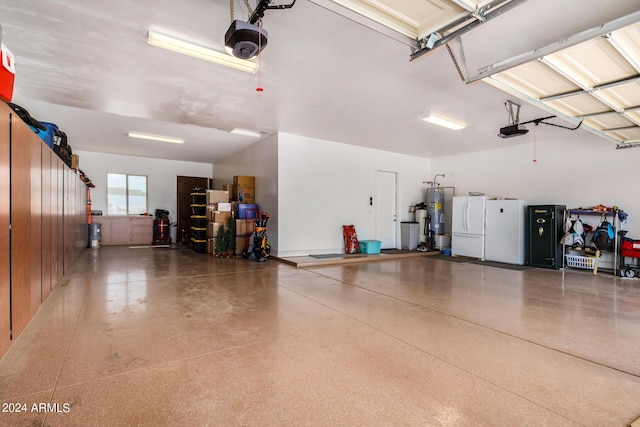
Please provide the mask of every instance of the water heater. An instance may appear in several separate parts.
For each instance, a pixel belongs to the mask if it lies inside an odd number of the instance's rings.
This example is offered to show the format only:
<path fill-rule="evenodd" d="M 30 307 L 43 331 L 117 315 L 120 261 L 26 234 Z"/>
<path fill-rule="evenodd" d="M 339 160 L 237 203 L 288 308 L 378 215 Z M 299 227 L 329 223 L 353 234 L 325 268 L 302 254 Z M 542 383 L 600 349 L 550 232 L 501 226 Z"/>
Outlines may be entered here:
<path fill-rule="evenodd" d="M 444 189 L 437 187 L 427 189 L 426 199 L 427 205 L 427 212 L 430 219 L 430 228 L 435 235 L 444 235 Z"/>

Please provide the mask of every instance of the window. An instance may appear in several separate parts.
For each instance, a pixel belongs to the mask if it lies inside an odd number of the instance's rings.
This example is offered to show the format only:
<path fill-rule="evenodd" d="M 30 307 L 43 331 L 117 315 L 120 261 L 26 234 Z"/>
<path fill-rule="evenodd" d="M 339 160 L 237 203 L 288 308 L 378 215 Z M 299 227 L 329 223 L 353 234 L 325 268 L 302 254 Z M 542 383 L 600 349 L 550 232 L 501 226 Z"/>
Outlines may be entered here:
<path fill-rule="evenodd" d="M 107 215 L 137 215 L 147 212 L 147 176 L 139 175 L 107 173 Z"/>

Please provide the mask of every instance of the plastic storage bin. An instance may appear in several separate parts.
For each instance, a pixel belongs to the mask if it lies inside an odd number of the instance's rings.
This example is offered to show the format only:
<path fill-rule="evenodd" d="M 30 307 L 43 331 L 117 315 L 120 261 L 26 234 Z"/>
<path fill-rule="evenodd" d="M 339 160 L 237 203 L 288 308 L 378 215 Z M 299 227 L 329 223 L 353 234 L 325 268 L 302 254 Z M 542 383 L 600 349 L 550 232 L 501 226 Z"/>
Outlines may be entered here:
<path fill-rule="evenodd" d="M 193 215 L 195 216 L 191 216 L 191 225 L 192 227 L 201 228 L 206 228 L 207 224 L 207 220 L 205 215 L 201 216 Z"/>
<path fill-rule="evenodd" d="M 192 236 L 195 241 L 197 241 L 206 240 L 207 236 L 206 235 L 206 228 L 201 228 L 193 227 L 193 226 L 189 228 L 192 230 Z"/>
<path fill-rule="evenodd" d="M 192 237 L 191 239 L 193 246 L 193 248 L 194 252 L 199 253 L 206 253 L 207 246 L 207 240 L 198 240 Z"/>
<path fill-rule="evenodd" d="M 373 240 L 360 240 L 359 243 L 361 253 L 368 254 L 378 254 L 380 253 L 381 245 L 381 241 Z"/>
<path fill-rule="evenodd" d="M 258 204 L 236 204 L 236 219 L 256 219 L 258 212 Z"/>
<path fill-rule="evenodd" d="M 590 257 L 575 255 L 565 255 L 566 261 L 568 267 L 589 269 L 593 270 L 596 265 L 597 257 Z"/>
<path fill-rule="evenodd" d="M 206 205 L 207 203 L 207 193 L 191 193 L 192 200 L 192 204 L 201 205 Z"/>
<path fill-rule="evenodd" d="M 191 204 L 192 211 L 192 215 L 195 216 L 204 216 L 206 215 L 206 211 L 207 205 L 205 204 Z"/>

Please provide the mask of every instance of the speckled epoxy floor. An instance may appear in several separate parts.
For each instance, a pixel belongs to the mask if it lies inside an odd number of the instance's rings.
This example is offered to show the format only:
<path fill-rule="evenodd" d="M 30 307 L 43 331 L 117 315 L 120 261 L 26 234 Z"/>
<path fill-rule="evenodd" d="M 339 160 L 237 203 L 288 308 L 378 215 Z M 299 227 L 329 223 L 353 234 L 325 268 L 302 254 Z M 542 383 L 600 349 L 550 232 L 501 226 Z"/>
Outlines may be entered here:
<path fill-rule="evenodd" d="M 520 271 L 420 257 L 376 262 L 300 269 L 272 260 L 262 263 L 240 259 L 218 260 L 186 250 L 107 247 L 85 251 L 0 362 L 0 425 L 199 425 L 439 425 L 626 426 L 640 416 L 640 282 L 573 270 L 563 272 L 538 269 Z"/>

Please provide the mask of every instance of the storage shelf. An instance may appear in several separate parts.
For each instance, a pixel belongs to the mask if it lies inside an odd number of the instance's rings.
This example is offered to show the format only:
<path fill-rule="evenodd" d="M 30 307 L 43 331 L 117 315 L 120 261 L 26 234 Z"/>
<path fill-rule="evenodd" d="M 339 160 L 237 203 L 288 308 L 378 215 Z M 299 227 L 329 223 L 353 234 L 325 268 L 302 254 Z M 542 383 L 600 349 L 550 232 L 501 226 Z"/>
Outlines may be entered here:
<path fill-rule="evenodd" d="M 626 216 L 622 210 L 614 209 L 605 211 L 579 208 L 573 209 L 566 209 L 564 213 L 563 224 L 569 218 L 582 215 L 593 216 L 599 216 L 603 218 L 611 217 L 614 220 L 612 225 L 615 231 L 613 250 L 607 251 L 599 251 L 603 253 L 613 253 L 613 274 L 618 275 L 618 246 L 619 240 L 618 236 L 620 224 L 622 219 L 621 216 L 624 214 L 624 219 Z M 585 251 L 576 250 L 563 245 L 563 267 L 577 267 L 567 262 L 567 249 L 572 249 L 572 250 L 584 253 Z M 585 240 L 585 246 L 587 246 L 586 238 Z M 581 266 L 577 268 L 587 268 L 582 266 Z M 583 259 L 587 257 L 579 257 Z M 595 264 L 597 266 L 597 260 Z"/>

